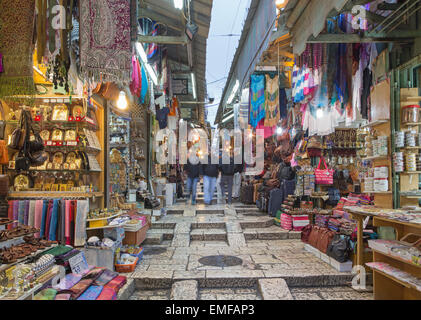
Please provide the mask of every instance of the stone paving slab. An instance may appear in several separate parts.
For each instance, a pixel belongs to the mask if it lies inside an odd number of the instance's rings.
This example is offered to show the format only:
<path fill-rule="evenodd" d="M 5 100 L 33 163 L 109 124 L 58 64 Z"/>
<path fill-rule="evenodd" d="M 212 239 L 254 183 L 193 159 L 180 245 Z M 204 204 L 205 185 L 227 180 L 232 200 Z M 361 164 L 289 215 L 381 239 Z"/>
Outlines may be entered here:
<path fill-rule="evenodd" d="M 291 294 L 287 284 L 284 279 L 277 278 L 279 279 L 258 279 L 258 286 L 261 294 L 264 300 L 294 300 Z"/>
<path fill-rule="evenodd" d="M 188 280 L 184 281 L 178 281 L 173 283 L 171 293 L 170 299 L 173 300 L 197 300 L 198 296 L 198 282 L 194 280 Z"/>

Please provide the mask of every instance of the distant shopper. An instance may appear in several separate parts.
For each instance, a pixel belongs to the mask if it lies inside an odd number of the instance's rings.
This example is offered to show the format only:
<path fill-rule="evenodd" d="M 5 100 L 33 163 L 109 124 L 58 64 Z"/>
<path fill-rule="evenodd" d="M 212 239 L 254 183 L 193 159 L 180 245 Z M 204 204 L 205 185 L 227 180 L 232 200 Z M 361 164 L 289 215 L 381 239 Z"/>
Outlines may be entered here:
<path fill-rule="evenodd" d="M 244 168 L 243 164 L 236 164 L 234 170 L 235 172 L 233 180 L 233 198 L 238 198 L 240 197 L 240 193 L 242 176 L 243 168 Z"/>
<path fill-rule="evenodd" d="M 186 165 L 184 165 L 184 170 L 187 176 L 187 184 L 186 188 L 189 195 L 188 198 L 189 198 L 191 194 L 192 200 L 192 205 L 196 205 L 196 201 L 197 185 L 199 181 L 200 177 L 201 167 L 200 161 L 199 163 L 195 165 L 190 162 L 190 160 L 188 160 Z"/>
<path fill-rule="evenodd" d="M 222 160 L 218 170 L 221 172 L 221 182 L 220 182 L 223 198 L 224 199 L 227 192 L 228 192 L 228 200 L 227 204 L 230 205 L 232 204 L 233 181 L 235 170 L 234 159 L 231 156 L 230 160 L 230 164 L 222 164 Z"/>
<path fill-rule="evenodd" d="M 208 164 L 204 164 L 202 165 L 202 169 L 204 188 L 204 201 L 205 205 L 211 205 L 212 203 L 213 196 L 215 192 L 215 189 L 217 180 L 219 173 L 219 169 L 218 164 L 211 164 L 211 156 L 209 156 L 208 160 Z"/>

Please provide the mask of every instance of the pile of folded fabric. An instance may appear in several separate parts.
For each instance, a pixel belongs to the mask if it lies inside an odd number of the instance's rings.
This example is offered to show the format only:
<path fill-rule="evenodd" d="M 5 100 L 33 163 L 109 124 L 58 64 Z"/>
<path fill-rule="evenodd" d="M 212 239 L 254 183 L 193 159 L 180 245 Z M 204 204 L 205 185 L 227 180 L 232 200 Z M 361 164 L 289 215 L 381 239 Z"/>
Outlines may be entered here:
<path fill-rule="evenodd" d="M 341 221 L 338 219 L 333 217 L 329 219 L 328 226 L 329 229 L 336 232 L 339 232 L 341 224 Z"/>
<path fill-rule="evenodd" d="M 119 274 L 108 269 L 96 267 L 91 267 L 85 274 L 79 275 L 71 273 L 66 275 L 64 279 L 59 282 L 56 286 L 41 290 L 34 298 L 36 300 L 116 300 L 119 291 L 126 283 L 128 279 L 124 276 L 119 276 Z"/>
<path fill-rule="evenodd" d="M 330 216 L 326 215 L 317 214 L 315 218 L 315 224 L 320 227 L 323 228 L 329 227 L 328 226 Z"/>
<path fill-rule="evenodd" d="M 354 231 L 356 230 L 357 226 L 355 222 L 345 219 L 340 219 L 341 224 L 339 230 L 341 234 L 351 236 Z"/>

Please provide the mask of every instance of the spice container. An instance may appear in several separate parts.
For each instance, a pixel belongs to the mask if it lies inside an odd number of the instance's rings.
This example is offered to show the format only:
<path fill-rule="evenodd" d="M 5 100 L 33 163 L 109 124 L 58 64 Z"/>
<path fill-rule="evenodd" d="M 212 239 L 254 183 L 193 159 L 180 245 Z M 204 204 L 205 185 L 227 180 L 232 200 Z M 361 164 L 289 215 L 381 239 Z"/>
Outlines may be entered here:
<path fill-rule="evenodd" d="M 418 123 L 420 119 L 420 106 L 418 105 L 410 105 L 402 107 L 402 122 L 405 123 Z"/>
<path fill-rule="evenodd" d="M 406 171 L 410 171 L 411 172 L 416 171 L 417 167 L 416 162 L 417 155 L 414 153 L 406 153 L 405 162 L 406 167 Z"/>
<path fill-rule="evenodd" d="M 395 132 L 395 144 L 396 148 L 403 148 L 405 145 L 405 133 L 402 131 L 397 131 L 399 132 Z M 421 140 L 421 137 L 420 138 Z"/>
<path fill-rule="evenodd" d="M 374 191 L 377 192 L 387 192 L 389 187 L 389 182 L 387 178 L 381 178 L 377 179 L 374 179 Z"/>
<path fill-rule="evenodd" d="M 389 176 L 389 168 L 386 166 L 383 166 L 379 167 L 375 167 L 374 172 L 374 177 L 375 179 L 382 178 L 388 178 Z"/>
<path fill-rule="evenodd" d="M 397 152 L 393 154 L 393 163 L 395 172 L 403 172 L 404 170 L 404 157 L 403 152 Z"/>
<path fill-rule="evenodd" d="M 405 145 L 408 147 L 415 147 L 416 145 L 416 140 L 417 132 L 413 130 L 409 131 L 407 131 L 405 135 Z"/>

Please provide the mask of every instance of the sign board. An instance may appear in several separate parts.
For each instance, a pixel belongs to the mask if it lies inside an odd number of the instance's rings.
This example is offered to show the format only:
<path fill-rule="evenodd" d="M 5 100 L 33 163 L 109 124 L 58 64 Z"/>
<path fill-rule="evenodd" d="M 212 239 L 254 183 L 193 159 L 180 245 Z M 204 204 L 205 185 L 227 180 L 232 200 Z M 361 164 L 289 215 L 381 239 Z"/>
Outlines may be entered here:
<path fill-rule="evenodd" d="M 71 268 L 72 273 L 77 274 L 84 274 L 89 268 L 86 258 L 83 252 L 81 252 L 68 260 Z"/>
<path fill-rule="evenodd" d="M 172 79 L 172 90 L 174 95 L 188 95 L 189 93 L 188 88 L 189 90 L 189 86 L 188 84 L 189 80 L 187 79 Z"/>

